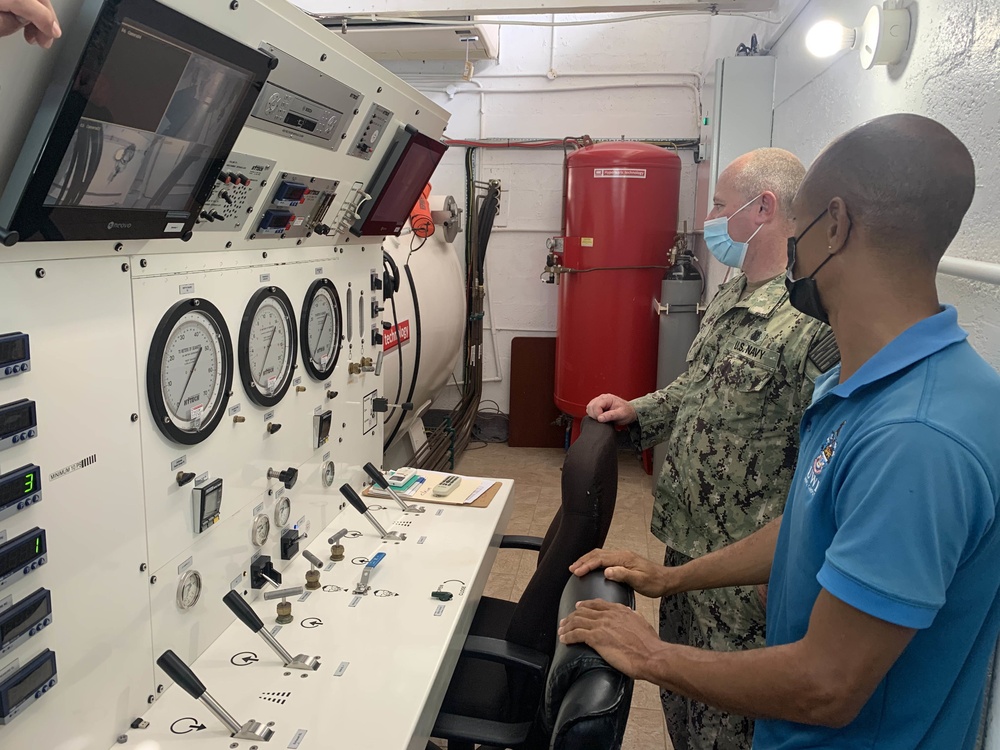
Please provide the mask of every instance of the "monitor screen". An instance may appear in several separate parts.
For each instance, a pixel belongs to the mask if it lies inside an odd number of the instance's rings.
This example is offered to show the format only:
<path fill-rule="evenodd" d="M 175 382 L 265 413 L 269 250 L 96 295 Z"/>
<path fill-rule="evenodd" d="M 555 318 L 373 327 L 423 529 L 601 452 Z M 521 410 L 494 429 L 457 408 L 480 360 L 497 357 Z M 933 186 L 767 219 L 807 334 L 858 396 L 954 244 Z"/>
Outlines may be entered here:
<path fill-rule="evenodd" d="M 401 128 L 381 164 L 367 192 L 374 198 L 362 207 L 359 217 L 351 232 L 358 236 L 398 235 L 446 150 L 447 146 L 420 133 L 412 128 Z"/>
<path fill-rule="evenodd" d="M 99 5 L 91 37 L 62 84 L 57 105 L 51 88 L 38 114 L 30 136 L 0 205 L 0 225 L 18 232 L 21 240 L 181 237 L 189 230 L 249 113 L 273 63 L 271 58 L 152 0 L 90 0 Z M 52 135 L 34 150 L 34 135 L 45 127 Z M 23 175 L 22 161 L 32 155 L 30 175 Z M 28 183 L 17 192 L 19 179 Z M 14 207 L 10 222 L 4 218 Z"/>

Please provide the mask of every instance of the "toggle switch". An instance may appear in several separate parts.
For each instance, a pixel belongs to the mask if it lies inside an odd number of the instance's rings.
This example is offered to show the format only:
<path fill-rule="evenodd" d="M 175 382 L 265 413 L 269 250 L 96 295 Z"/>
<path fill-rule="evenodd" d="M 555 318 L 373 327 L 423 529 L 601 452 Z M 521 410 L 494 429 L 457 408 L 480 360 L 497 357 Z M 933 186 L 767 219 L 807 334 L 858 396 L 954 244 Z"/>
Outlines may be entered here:
<path fill-rule="evenodd" d="M 371 590 L 370 581 L 371 577 L 374 573 L 375 569 L 385 557 L 385 552 L 379 552 L 370 559 L 363 570 L 359 582 L 353 592 L 356 595 L 366 595 Z"/>
<path fill-rule="evenodd" d="M 283 532 L 280 539 L 281 557 L 282 560 L 290 560 L 298 553 L 301 540 L 306 539 L 308 535 L 298 530 L 297 526 Z"/>
<path fill-rule="evenodd" d="M 269 422 L 266 429 L 269 434 L 274 434 L 280 430 L 282 425 L 278 423 Z"/>
<path fill-rule="evenodd" d="M 256 590 L 264 588 L 265 583 L 271 583 L 275 588 L 279 587 L 282 581 L 282 575 L 274 568 L 270 556 L 262 555 L 251 564 L 250 571 L 251 587 Z"/>
<path fill-rule="evenodd" d="M 184 486 L 194 480 L 197 475 L 193 472 L 187 472 L 179 471 L 176 476 L 176 479 L 178 486 Z"/>

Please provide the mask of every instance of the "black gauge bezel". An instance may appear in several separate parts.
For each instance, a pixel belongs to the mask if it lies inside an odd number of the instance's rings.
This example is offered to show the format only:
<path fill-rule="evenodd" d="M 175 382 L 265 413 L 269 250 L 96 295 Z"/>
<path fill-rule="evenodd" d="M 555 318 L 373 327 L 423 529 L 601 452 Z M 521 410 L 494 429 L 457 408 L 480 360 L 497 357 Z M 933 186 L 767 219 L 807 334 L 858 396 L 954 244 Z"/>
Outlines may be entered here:
<path fill-rule="evenodd" d="M 154 423 L 164 436 L 173 442 L 185 445 L 195 445 L 207 439 L 219 425 L 225 414 L 232 391 L 233 369 L 233 348 L 230 332 L 221 311 L 209 301 L 201 298 L 190 298 L 175 303 L 162 318 L 156 329 L 151 342 L 147 363 L 146 381 L 147 397 Z M 198 431 L 190 432 L 181 429 L 176 425 L 164 401 L 160 374 L 165 350 L 171 332 L 178 321 L 185 315 L 192 312 L 200 312 L 213 322 L 221 337 L 224 357 L 222 384 L 222 392 L 216 412 Z"/>
<path fill-rule="evenodd" d="M 300 345 L 303 355 L 302 362 L 311 377 L 318 381 L 323 381 L 330 377 L 336 367 L 342 347 L 343 333 L 343 312 L 338 291 L 334 283 L 328 278 L 324 277 L 313 282 L 306 293 L 300 317 Z M 339 335 L 335 337 L 333 353 L 327 367 L 322 368 L 312 360 L 309 345 L 309 328 L 308 324 L 311 307 L 316 296 L 322 288 L 329 291 L 334 303 L 334 311 Z"/>
<path fill-rule="evenodd" d="M 298 342 L 294 309 L 288 295 L 277 286 L 267 286 L 258 290 L 250 299 L 242 318 L 237 351 L 242 383 L 247 396 L 255 403 L 263 407 L 272 407 L 279 403 L 291 385 L 297 365 L 297 350 Z M 291 359 L 286 378 L 271 396 L 260 391 L 255 380 L 250 376 L 249 347 L 249 338 L 254 318 L 261 305 L 269 298 L 273 298 L 285 308 L 290 328 L 288 345 Z"/>

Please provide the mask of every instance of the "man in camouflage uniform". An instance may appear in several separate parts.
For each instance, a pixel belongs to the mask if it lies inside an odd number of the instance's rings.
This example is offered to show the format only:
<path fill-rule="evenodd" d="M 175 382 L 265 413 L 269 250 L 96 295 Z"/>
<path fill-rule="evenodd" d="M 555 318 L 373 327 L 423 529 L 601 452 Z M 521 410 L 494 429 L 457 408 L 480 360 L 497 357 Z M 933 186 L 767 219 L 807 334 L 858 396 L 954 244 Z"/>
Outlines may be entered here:
<path fill-rule="evenodd" d="M 746 537 L 782 514 L 796 461 L 799 419 L 810 402 L 815 378 L 840 360 L 830 328 L 792 309 L 784 285 L 787 239 L 794 231 L 789 206 L 806 171 L 797 157 L 779 149 L 760 149 L 737 159 L 719 178 L 709 219 L 728 217 L 728 245 L 743 249 L 745 257 L 737 253 L 743 272 L 719 288 L 687 356 L 687 371 L 664 389 L 629 402 L 605 393 L 587 405 L 590 417 L 629 426 L 634 440 L 641 449 L 665 442 L 666 457 L 655 488 L 651 530 L 666 546 L 665 565 L 675 567 Z M 691 592 L 660 600 L 660 636 L 662 640 L 714 650 L 734 650 L 762 647 L 765 642 L 763 593 L 747 587 Z M 667 726 L 676 750 L 751 750 L 753 719 L 723 712 L 661 690 Z M 728 262 L 725 253 L 712 252 Z"/>

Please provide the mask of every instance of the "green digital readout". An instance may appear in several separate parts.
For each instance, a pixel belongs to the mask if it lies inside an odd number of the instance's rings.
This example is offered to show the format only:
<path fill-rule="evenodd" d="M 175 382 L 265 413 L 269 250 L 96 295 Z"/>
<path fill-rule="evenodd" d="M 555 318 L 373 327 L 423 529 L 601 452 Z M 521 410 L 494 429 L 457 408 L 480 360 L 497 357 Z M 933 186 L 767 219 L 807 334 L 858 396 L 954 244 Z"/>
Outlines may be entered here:
<path fill-rule="evenodd" d="M 26 475 L 24 479 L 24 494 L 29 494 L 34 492 L 35 482 L 35 476 L 33 472 Z"/>
<path fill-rule="evenodd" d="M 34 498 L 29 498 L 25 496 L 40 495 L 42 482 L 38 465 L 28 464 L 4 475 L 0 476 L 0 509 L 12 504 L 27 503 L 34 502 Z"/>

